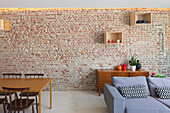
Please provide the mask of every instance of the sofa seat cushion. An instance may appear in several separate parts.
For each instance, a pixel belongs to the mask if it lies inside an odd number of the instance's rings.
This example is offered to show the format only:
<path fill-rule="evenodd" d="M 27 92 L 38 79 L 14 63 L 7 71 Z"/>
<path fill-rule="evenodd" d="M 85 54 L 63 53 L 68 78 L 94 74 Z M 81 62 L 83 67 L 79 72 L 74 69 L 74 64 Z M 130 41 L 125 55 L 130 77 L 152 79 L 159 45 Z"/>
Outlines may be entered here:
<path fill-rule="evenodd" d="M 162 78 L 160 78 L 148 77 L 148 82 L 151 95 L 151 96 L 156 97 L 157 96 L 156 93 L 156 87 L 170 87 L 170 77 Z"/>
<path fill-rule="evenodd" d="M 170 109 L 166 106 L 158 101 L 152 97 L 148 96 L 147 98 L 140 98 L 126 99 L 126 102 L 125 107 L 126 113 L 170 113 Z"/>
<path fill-rule="evenodd" d="M 147 83 L 146 78 L 145 76 L 139 76 L 135 77 L 112 77 L 112 81 L 113 87 L 114 85 L 117 89 L 118 91 L 119 89 L 119 87 L 124 86 L 132 86 L 141 85 L 145 85 L 146 90 L 148 95 L 150 95 L 150 94 Z"/>
<path fill-rule="evenodd" d="M 157 98 L 157 100 L 164 104 L 168 107 L 170 108 L 170 99 L 163 99 Z"/>

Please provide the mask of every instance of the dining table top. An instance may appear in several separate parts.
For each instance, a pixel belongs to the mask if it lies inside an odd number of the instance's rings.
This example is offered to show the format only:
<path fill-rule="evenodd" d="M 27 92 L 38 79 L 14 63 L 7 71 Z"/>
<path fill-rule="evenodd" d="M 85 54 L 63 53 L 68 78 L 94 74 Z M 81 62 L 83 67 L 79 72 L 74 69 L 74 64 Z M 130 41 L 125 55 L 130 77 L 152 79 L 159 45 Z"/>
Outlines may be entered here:
<path fill-rule="evenodd" d="M 3 91 L 2 87 L 6 87 L 19 88 L 28 87 L 30 88 L 29 92 L 39 92 L 43 90 L 46 86 L 52 79 L 53 78 L 0 78 L 0 92 L 4 92 Z"/>

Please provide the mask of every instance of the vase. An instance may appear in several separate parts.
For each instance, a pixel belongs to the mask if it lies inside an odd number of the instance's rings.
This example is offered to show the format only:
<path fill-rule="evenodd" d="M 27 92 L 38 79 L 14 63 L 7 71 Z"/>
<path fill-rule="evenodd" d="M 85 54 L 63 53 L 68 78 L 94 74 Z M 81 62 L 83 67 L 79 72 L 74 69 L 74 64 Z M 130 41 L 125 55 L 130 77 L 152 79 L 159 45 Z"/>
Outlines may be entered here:
<path fill-rule="evenodd" d="M 134 71 L 136 70 L 136 66 L 131 66 L 131 70 Z"/>
<path fill-rule="evenodd" d="M 141 67 L 141 63 L 140 65 L 139 60 L 137 60 L 137 62 L 136 69 L 140 69 Z"/>
<path fill-rule="evenodd" d="M 131 67 L 128 63 L 127 68 L 128 71 L 129 69 L 130 71 Z"/>

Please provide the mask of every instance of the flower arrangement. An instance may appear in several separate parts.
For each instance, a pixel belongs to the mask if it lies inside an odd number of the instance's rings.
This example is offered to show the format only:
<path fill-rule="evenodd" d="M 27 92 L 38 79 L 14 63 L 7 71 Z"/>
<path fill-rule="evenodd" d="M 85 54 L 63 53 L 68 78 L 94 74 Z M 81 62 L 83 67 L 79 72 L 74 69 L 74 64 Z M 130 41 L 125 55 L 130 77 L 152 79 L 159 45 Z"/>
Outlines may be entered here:
<path fill-rule="evenodd" d="M 130 59 L 129 64 L 132 66 L 136 66 L 137 65 L 137 61 L 135 57 L 134 59 L 134 55 L 131 55 L 131 61 Z"/>

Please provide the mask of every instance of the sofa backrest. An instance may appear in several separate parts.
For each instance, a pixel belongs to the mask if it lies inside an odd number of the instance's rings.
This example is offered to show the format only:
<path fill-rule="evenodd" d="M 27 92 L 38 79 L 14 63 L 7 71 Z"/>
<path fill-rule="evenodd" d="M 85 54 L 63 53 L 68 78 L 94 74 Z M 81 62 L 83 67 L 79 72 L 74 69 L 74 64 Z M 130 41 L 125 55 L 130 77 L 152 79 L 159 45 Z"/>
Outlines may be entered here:
<path fill-rule="evenodd" d="M 156 97 L 156 87 L 170 87 L 170 77 L 162 78 L 149 77 L 147 78 L 148 82 L 149 88 L 151 95 L 152 96 Z"/>
<path fill-rule="evenodd" d="M 123 86 L 132 86 L 141 85 L 145 85 L 146 89 L 148 95 L 150 95 L 149 88 L 148 90 L 148 85 L 146 79 L 146 77 L 144 76 L 139 76 L 135 77 L 112 77 L 112 82 L 113 86 L 115 86 L 118 90 L 118 87 Z"/>

